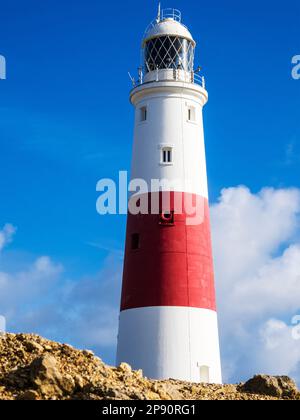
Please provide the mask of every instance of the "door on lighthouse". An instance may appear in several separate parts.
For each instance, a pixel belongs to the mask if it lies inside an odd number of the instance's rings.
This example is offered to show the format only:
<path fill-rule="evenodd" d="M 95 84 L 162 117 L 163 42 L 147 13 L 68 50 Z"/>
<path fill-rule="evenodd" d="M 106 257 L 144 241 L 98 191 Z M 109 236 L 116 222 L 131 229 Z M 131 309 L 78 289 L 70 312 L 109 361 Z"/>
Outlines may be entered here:
<path fill-rule="evenodd" d="M 210 378 L 209 371 L 210 370 L 208 366 L 200 366 L 200 382 L 203 383 L 208 383 L 210 382 Z"/>

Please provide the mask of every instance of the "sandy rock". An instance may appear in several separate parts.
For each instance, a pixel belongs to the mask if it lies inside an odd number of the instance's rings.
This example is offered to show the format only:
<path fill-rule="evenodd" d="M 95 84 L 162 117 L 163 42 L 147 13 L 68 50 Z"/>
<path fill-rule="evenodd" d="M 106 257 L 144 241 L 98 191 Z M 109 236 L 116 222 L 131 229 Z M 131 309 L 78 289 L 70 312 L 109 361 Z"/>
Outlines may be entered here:
<path fill-rule="evenodd" d="M 89 350 L 83 350 L 82 353 L 86 356 L 90 357 L 94 357 L 94 355 L 93 351 Z"/>
<path fill-rule="evenodd" d="M 127 373 L 132 373 L 132 369 L 130 365 L 126 363 L 121 363 L 118 368 L 119 371 L 123 372 L 129 374 Z"/>
<path fill-rule="evenodd" d="M 263 395 L 267 395 L 279 398 L 290 397 L 296 397 L 298 393 L 298 390 L 295 382 L 290 378 L 286 376 L 278 376 L 260 375 L 256 375 L 251 379 L 244 384 L 239 387 L 240 391 Z"/>
<path fill-rule="evenodd" d="M 52 349 L 53 348 L 49 345 L 46 345 L 43 347 L 45 351 L 51 351 Z"/>
<path fill-rule="evenodd" d="M 279 376 L 278 378 L 277 376 L 278 383 L 282 391 L 282 397 L 293 398 L 299 396 L 300 396 L 297 386 L 294 380 L 287 376 Z"/>
<path fill-rule="evenodd" d="M 77 374 L 74 376 L 74 380 L 75 388 L 80 389 L 80 390 L 83 389 L 85 384 L 83 379 L 81 375 Z"/>
<path fill-rule="evenodd" d="M 28 390 L 21 394 L 19 399 L 22 400 L 39 400 L 40 398 L 40 396 L 38 392 L 34 390 Z"/>
<path fill-rule="evenodd" d="M 42 346 L 38 343 L 34 341 L 26 341 L 24 344 L 25 347 L 27 351 L 32 352 L 42 353 L 44 350 L 43 346 Z"/>
<path fill-rule="evenodd" d="M 159 395 L 160 399 L 165 400 L 181 400 L 182 398 L 182 394 L 180 393 L 175 385 L 165 382 L 167 383 L 154 383 L 152 389 L 153 392 Z"/>
<path fill-rule="evenodd" d="M 111 367 L 105 364 L 90 351 L 80 351 L 67 344 L 56 343 L 32 334 L 6 334 L 0 341 L 0 399 L 11 400 L 100 400 L 104 399 L 113 400 L 257 400 L 300 399 L 295 383 L 287 377 L 268 377 L 256 382 L 252 380 L 242 386 L 232 385 L 200 384 L 174 380 L 162 381 L 155 381 L 144 377 L 142 371 L 134 371 L 128 364 L 123 363 L 118 367 Z"/>
<path fill-rule="evenodd" d="M 57 361 L 54 356 L 50 355 L 46 355 L 35 359 L 29 367 L 30 371 L 30 377 L 33 385 L 41 394 L 45 396 L 50 397 L 54 395 L 61 396 L 65 393 L 72 393 L 75 387 L 75 383 L 73 379 L 70 375 L 66 375 L 62 376 L 58 368 Z"/>

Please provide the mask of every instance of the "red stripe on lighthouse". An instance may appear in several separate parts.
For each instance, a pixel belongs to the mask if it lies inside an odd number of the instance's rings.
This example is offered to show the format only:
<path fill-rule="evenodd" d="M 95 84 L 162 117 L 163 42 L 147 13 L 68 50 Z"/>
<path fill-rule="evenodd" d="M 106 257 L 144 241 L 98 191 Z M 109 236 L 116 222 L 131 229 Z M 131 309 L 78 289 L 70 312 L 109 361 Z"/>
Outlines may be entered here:
<path fill-rule="evenodd" d="M 185 210 L 178 214 L 174 214 L 174 223 L 165 223 L 160 214 L 128 215 L 126 244 L 121 305 L 122 310 L 144 307 L 161 306 L 178 306 L 202 308 L 216 310 L 214 279 L 211 241 L 208 199 L 187 193 L 171 192 L 171 211 L 177 201 L 183 197 L 184 202 L 192 200 L 202 207 L 197 209 L 202 215 L 201 223 L 196 225 L 190 225 L 186 223 L 190 216 Z M 153 197 L 159 193 L 152 193 L 149 196 L 149 203 Z"/>

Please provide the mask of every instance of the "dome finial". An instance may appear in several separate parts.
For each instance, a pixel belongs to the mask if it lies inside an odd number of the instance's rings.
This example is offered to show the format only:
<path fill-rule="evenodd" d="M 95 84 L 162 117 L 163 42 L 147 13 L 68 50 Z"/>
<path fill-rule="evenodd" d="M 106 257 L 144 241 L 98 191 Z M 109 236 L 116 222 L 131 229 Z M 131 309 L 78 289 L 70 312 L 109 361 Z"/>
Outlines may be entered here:
<path fill-rule="evenodd" d="M 161 4 L 159 1 L 158 7 L 157 22 L 158 24 L 161 20 Z"/>

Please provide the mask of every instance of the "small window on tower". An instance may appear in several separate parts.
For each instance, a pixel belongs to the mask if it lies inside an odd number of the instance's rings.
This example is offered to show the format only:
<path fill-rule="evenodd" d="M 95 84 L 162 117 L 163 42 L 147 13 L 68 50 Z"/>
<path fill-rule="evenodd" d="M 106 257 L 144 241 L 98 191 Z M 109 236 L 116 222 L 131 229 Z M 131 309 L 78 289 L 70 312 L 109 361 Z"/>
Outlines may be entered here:
<path fill-rule="evenodd" d="M 172 148 L 168 147 L 164 147 L 166 148 L 162 148 L 162 156 L 161 160 L 163 164 L 172 164 L 173 162 L 173 153 Z"/>
<path fill-rule="evenodd" d="M 147 120 L 147 107 L 144 107 L 140 108 L 140 121 L 142 122 Z"/>
<path fill-rule="evenodd" d="M 196 119 L 196 115 L 195 108 L 191 106 L 189 106 L 188 109 L 188 121 L 191 122 L 195 122 Z"/>
<path fill-rule="evenodd" d="M 138 250 L 140 247 L 140 235 L 138 233 L 134 233 L 133 235 L 132 233 L 131 240 L 131 249 L 134 250 Z"/>

